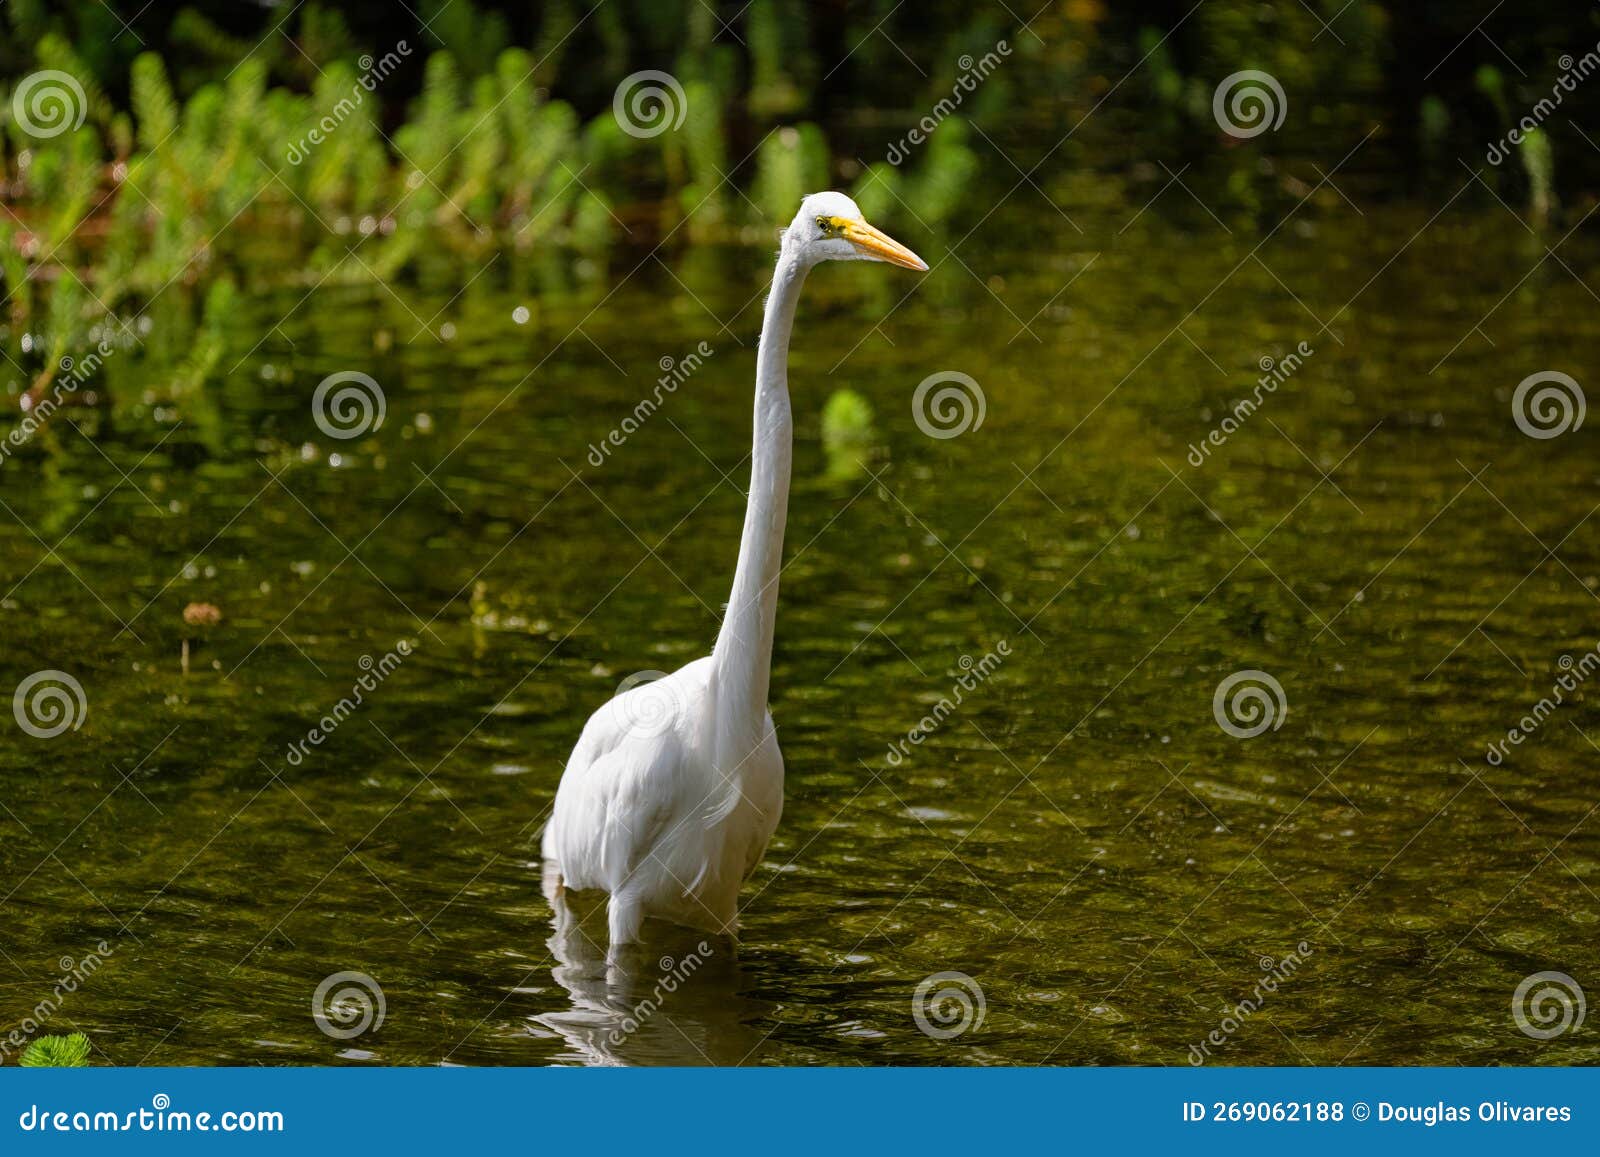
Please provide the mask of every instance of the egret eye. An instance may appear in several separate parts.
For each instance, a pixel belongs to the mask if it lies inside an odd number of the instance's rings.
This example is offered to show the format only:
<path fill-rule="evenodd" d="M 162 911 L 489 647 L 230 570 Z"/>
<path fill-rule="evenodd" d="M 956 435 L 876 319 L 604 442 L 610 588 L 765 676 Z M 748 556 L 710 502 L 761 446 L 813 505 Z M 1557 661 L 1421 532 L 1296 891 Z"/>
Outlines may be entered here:
<path fill-rule="evenodd" d="M 823 216 L 816 217 L 816 223 L 821 232 L 828 233 L 832 231 L 832 226 L 828 218 Z"/>

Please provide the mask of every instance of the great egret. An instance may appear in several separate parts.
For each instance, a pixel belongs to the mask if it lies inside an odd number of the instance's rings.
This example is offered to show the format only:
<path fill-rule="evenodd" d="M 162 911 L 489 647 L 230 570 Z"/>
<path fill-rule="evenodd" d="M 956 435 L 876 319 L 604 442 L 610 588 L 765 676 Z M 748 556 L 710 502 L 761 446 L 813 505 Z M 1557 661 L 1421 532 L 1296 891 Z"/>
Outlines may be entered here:
<path fill-rule="evenodd" d="M 783 800 L 783 765 L 767 700 L 792 451 L 792 419 L 787 387 L 787 352 L 800 289 L 811 267 L 825 260 L 874 260 L 922 271 L 929 267 L 910 250 L 865 222 L 855 202 L 837 191 L 808 195 L 782 238 L 758 346 L 751 479 L 738 559 L 727 610 L 712 653 L 660 678 L 618 694 L 591 715 L 567 763 L 543 839 L 547 888 L 557 903 L 565 889 L 606 891 L 611 949 L 638 941 L 646 916 L 731 935 L 736 929 L 738 888 L 763 855 L 778 822 Z"/>

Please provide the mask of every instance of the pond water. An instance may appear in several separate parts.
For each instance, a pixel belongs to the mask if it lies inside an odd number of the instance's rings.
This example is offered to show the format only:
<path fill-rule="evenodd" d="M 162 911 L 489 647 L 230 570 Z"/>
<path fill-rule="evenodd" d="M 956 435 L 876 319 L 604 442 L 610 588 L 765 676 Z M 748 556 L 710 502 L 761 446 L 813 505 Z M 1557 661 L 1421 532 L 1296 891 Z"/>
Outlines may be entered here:
<path fill-rule="evenodd" d="M 72 675 L 87 706 L 77 729 L 38 739 L 7 721 L 0 738 L 0 1022 L 16 1026 L 92 955 L 95 972 L 62 996 L 45 1030 L 89 1032 L 101 1063 L 1189 1064 L 1212 1032 L 1208 1063 L 1596 1063 L 1594 1026 L 1540 1041 L 1519 1030 L 1512 1003 L 1524 977 L 1558 971 L 1600 993 L 1600 722 L 1585 684 L 1495 764 L 1485 754 L 1600 643 L 1599 466 L 1592 423 L 1543 439 L 1519 430 L 1512 393 L 1530 373 L 1559 369 L 1592 388 L 1600 330 L 1594 236 L 1532 235 L 1504 211 L 1449 207 L 1306 209 L 1270 235 L 1129 216 L 1075 229 L 1040 206 L 996 213 L 955 249 L 885 220 L 936 267 L 924 278 L 884 267 L 823 267 L 808 281 L 790 366 L 798 435 L 771 700 L 789 777 L 778 837 L 748 885 L 739 947 L 674 934 L 610 975 L 581 934 L 557 937 L 539 881 L 537 836 L 582 721 L 632 673 L 672 668 L 710 650 L 737 551 L 766 249 L 700 248 L 672 260 L 617 254 L 614 287 L 552 289 L 511 259 L 398 289 L 322 286 L 249 299 L 205 410 L 66 411 L 49 444 L 0 464 L 4 690 L 45 669 Z M 346 441 L 318 429 L 311 391 L 338 370 L 370 374 L 385 394 L 382 425 Z M 924 434 L 911 405 L 918 382 L 941 370 L 969 374 L 984 395 L 983 422 L 949 439 Z M 861 393 L 876 413 L 856 452 L 823 446 L 821 409 L 839 388 Z M 335 1030 L 361 1026 L 347 971 L 382 989 L 382 1024 L 332 1037 L 312 1017 L 319 984 Z M 685 380 L 617 446 L 593 452 L 654 388 L 669 357 Z M 221 608 L 216 626 L 184 624 L 193 602 Z M 1249 395 L 1260 407 L 1220 429 L 1234 402 Z"/>

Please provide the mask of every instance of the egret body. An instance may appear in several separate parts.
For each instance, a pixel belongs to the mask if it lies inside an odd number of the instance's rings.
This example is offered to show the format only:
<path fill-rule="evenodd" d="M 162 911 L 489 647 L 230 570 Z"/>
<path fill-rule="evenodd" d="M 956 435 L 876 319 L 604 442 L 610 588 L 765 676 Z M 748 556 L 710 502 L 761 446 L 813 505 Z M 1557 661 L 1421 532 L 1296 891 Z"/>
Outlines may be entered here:
<path fill-rule="evenodd" d="M 599 708 L 586 723 L 565 768 L 543 841 L 547 883 L 557 898 L 563 889 L 606 891 L 611 949 L 639 940 L 646 916 L 729 934 L 736 930 L 739 886 L 758 864 L 777 825 L 783 804 L 783 763 L 767 703 L 792 453 L 792 420 L 786 373 L 789 342 L 802 283 L 813 265 L 829 260 L 874 260 L 926 271 L 923 260 L 864 221 L 854 201 L 840 193 L 809 195 L 784 233 L 766 306 L 757 355 L 752 466 L 748 502 L 729 602 L 713 652 L 660 679 L 624 691 Z"/>

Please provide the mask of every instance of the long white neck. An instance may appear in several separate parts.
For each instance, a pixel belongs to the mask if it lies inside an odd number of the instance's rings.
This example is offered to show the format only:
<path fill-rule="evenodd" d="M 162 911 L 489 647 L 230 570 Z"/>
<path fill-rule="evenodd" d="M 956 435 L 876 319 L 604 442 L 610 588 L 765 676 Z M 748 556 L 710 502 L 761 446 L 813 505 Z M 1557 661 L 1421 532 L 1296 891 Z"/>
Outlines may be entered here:
<path fill-rule="evenodd" d="M 786 250 L 778 259 L 759 343 L 755 394 L 752 468 L 747 508 L 729 604 L 712 654 L 719 705 L 729 713 L 729 720 L 760 732 L 766 711 L 792 457 L 792 417 L 787 385 L 787 358 L 794 313 L 808 266 Z"/>

